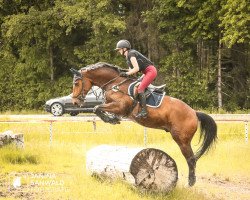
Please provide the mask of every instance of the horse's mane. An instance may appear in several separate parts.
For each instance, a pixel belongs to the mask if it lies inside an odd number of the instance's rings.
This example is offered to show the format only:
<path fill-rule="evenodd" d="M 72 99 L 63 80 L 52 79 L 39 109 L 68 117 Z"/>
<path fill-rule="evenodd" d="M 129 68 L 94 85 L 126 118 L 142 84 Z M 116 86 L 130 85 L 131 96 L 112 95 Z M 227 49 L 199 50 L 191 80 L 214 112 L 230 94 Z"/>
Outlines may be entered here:
<path fill-rule="evenodd" d="M 86 71 L 94 70 L 99 68 L 106 67 L 114 70 L 119 73 L 121 72 L 128 71 L 125 69 L 123 69 L 116 65 L 113 65 L 108 63 L 102 62 L 97 62 L 99 63 L 92 64 L 85 67 L 81 68 L 81 70 L 88 70 Z"/>

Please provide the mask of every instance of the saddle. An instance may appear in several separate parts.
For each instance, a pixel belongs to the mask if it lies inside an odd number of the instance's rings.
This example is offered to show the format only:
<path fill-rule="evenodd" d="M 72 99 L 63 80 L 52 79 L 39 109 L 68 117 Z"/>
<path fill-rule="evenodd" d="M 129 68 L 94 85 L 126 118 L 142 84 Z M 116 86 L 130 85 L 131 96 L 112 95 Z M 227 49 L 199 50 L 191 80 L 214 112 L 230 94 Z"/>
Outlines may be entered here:
<path fill-rule="evenodd" d="M 161 105 L 163 98 L 165 95 L 165 88 L 166 84 L 159 86 L 155 86 L 151 84 L 146 88 L 145 92 L 146 100 L 146 102 L 147 106 L 152 107 L 159 107 Z M 136 81 L 132 83 L 131 83 L 128 88 L 128 93 L 131 97 L 131 98 L 135 99 L 136 92 L 138 85 L 139 87 L 140 82 Z"/>
<path fill-rule="evenodd" d="M 165 92 L 165 90 L 166 84 L 165 84 L 158 86 L 156 86 L 151 84 L 147 87 L 146 92 L 153 93 L 151 92 L 155 92 L 161 94 Z M 139 84 L 138 85 L 139 87 Z"/>

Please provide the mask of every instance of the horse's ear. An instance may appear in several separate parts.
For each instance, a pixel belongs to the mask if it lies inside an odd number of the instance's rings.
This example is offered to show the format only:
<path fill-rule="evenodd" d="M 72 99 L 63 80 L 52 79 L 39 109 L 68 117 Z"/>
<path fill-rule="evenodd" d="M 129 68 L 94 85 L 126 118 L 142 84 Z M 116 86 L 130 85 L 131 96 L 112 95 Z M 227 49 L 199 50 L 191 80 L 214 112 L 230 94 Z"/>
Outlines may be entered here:
<path fill-rule="evenodd" d="M 82 75 L 79 71 L 73 68 L 71 68 L 70 71 L 71 71 L 73 75 L 80 76 L 81 78 Z"/>

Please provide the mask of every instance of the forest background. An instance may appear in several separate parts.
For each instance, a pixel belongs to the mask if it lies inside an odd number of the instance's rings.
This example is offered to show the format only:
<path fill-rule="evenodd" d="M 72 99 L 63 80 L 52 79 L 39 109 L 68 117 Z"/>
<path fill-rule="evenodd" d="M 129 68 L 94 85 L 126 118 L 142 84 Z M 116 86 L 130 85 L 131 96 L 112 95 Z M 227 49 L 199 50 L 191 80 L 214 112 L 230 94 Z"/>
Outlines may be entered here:
<path fill-rule="evenodd" d="M 53 97 L 62 96 L 70 94 L 72 89 L 72 76 L 68 70 L 72 67 L 79 69 L 87 65 L 102 61 L 117 65 L 123 68 L 127 68 L 124 58 L 114 51 L 116 43 L 121 39 L 126 39 L 130 41 L 133 47 L 147 56 L 154 62 L 160 72 L 155 84 L 167 84 L 166 91 L 168 95 L 181 99 L 196 109 L 205 109 L 213 111 L 222 109 L 226 111 L 246 110 L 250 109 L 250 5 L 247 0 L 94 0 L 0 0 L 0 111 L 17 110 L 42 110 L 45 101 Z"/>

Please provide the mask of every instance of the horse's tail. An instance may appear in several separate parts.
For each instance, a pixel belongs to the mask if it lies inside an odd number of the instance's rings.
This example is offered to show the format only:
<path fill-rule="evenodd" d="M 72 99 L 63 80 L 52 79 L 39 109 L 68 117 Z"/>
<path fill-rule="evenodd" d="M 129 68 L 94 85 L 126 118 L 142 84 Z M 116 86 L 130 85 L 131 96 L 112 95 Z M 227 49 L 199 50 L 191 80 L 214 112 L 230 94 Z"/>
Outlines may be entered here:
<path fill-rule="evenodd" d="M 196 160 L 198 160 L 204 153 L 208 151 L 217 138 L 217 126 L 213 118 L 210 116 L 204 113 L 200 112 L 196 112 L 196 114 L 198 118 L 201 123 L 200 132 L 200 139 L 203 138 L 203 141 L 201 146 L 198 150 L 195 155 Z"/>

